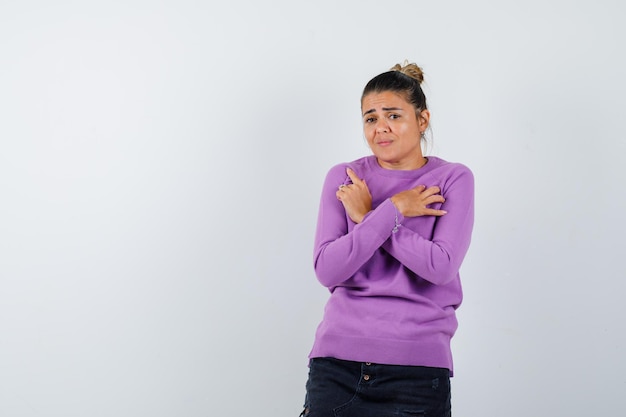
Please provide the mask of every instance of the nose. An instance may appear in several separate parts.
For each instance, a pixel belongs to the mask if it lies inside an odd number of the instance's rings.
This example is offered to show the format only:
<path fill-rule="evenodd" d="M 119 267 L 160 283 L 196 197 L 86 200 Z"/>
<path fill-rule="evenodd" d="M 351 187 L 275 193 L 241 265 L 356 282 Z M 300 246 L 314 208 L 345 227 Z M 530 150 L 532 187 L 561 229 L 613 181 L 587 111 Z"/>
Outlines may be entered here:
<path fill-rule="evenodd" d="M 377 121 L 376 130 L 377 133 L 388 133 L 389 131 L 389 127 L 385 120 L 381 118 Z"/>

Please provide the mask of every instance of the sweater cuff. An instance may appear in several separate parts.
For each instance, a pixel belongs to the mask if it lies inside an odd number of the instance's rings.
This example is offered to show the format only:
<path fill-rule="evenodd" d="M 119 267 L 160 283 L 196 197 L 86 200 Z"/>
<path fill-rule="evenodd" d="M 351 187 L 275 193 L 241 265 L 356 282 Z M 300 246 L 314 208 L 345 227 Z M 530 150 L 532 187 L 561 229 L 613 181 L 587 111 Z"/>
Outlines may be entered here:
<path fill-rule="evenodd" d="M 362 224 L 366 224 L 378 234 L 382 237 L 387 238 L 393 233 L 397 232 L 399 228 L 404 220 L 404 216 L 399 212 L 389 197 L 381 203 L 376 209 L 369 212 L 365 217 Z"/>

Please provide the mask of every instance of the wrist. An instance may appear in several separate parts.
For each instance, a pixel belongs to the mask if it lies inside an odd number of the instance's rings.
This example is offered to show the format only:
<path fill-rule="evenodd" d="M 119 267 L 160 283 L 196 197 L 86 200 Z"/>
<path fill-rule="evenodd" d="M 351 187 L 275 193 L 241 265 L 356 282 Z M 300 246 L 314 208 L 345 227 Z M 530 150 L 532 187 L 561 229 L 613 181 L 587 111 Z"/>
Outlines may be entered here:
<path fill-rule="evenodd" d="M 395 195 L 391 197 L 390 200 L 395 207 L 396 211 L 402 214 L 401 204 L 398 198 Z"/>
<path fill-rule="evenodd" d="M 393 201 L 393 199 L 390 199 L 392 202 L 394 209 L 394 226 L 392 230 L 392 233 L 397 233 L 399 229 L 402 225 L 402 220 L 403 222 L 404 217 L 398 209 L 396 205 Z"/>

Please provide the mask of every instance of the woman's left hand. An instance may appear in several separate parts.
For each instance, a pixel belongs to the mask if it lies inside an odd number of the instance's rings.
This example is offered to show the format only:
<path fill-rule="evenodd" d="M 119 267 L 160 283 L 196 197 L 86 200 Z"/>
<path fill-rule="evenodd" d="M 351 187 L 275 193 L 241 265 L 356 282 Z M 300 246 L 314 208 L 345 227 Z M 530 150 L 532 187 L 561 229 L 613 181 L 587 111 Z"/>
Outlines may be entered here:
<path fill-rule="evenodd" d="M 353 184 L 343 185 L 340 186 L 336 193 L 337 198 L 341 201 L 350 219 L 356 223 L 360 223 L 368 212 L 371 211 L 372 199 L 369 189 L 365 181 L 359 178 L 353 170 L 347 167 L 347 173 Z"/>

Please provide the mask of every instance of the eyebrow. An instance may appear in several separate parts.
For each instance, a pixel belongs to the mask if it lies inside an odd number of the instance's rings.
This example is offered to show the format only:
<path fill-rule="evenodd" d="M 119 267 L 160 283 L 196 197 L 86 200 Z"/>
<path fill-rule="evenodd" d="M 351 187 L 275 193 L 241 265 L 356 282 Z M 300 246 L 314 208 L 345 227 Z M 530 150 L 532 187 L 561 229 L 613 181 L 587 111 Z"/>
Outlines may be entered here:
<path fill-rule="evenodd" d="M 400 111 L 404 110 L 402 108 L 394 107 L 383 107 L 382 110 L 385 111 Z M 370 109 L 363 113 L 363 117 L 364 116 L 373 112 L 375 112 L 375 109 Z"/>

